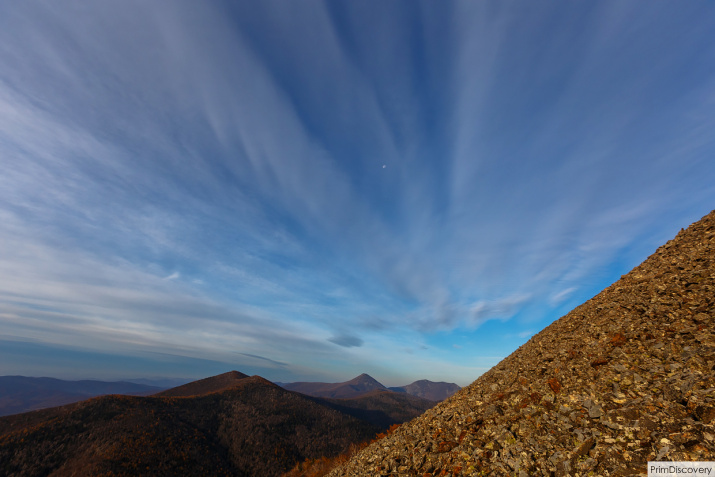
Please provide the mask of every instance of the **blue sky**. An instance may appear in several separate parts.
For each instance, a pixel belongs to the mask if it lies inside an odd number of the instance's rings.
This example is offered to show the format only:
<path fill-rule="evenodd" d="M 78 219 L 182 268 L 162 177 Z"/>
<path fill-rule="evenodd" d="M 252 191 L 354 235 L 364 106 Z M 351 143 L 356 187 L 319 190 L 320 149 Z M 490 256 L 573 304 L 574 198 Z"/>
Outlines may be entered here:
<path fill-rule="evenodd" d="M 83 2 L 0 2 L 0 374 L 112 379 L 159 376 L 197 378 L 234 369 L 280 381 L 343 381 L 365 371 L 390 386 L 422 378 L 468 384 L 544 327 L 613 282 L 677 233 L 715 208 L 715 6 L 706 2 L 531 2 L 163 1 Z"/>

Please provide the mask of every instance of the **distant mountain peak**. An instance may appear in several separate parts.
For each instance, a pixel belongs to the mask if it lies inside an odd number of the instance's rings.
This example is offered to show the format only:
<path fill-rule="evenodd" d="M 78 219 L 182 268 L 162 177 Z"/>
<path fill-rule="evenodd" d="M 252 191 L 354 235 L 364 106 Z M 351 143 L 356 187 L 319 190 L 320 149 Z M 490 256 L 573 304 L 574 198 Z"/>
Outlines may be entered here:
<path fill-rule="evenodd" d="M 348 381 L 340 383 L 307 382 L 281 383 L 280 386 L 286 389 L 315 397 L 343 399 L 348 399 L 362 396 L 377 391 L 388 391 L 400 393 L 404 393 L 431 401 L 442 401 L 461 389 L 457 384 L 442 382 L 434 382 L 423 379 L 405 386 L 388 388 L 367 373 L 363 373 Z"/>
<path fill-rule="evenodd" d="M 369 375 L 365 373 L 363 373 L 349 381 L 346 383 L 356 384 L 373 385 L 381 388 L 385 387 L 381 383 Z"/>
<path fill-rule="evenodd" d="M 250 376 L 234 370 L 218 375 L 191 382 L 156 394 L 156 396 L 169 397 L 183 397 L 203 395 L 224 390 L 225 389 L 234 386 Z"/>
<path fill-rule="evenodd" d="M 281 385 L 286 389 L 315 397 L 332 398 L 342 399 L 347 398 L 352 398 L 363 395 L 374 390 L 387 390 L 387 388 L 368 374 L 364 373 L 348 381 L 339 383 L 305 382 L 288 383 Z"/>
<path fill-rule="evenodd" d="M 237 379 L 241 379 L 249 376 L 245 374 L 235 370 L 233 370 L 214 377 L 223 377 L 221 376 L 229 377 Z"/>
<path fill-rule="evenodd" d="M 434 401 L 441 401 L 449 397 L 461 389 L 461 387 L 454 383 L 440 382 L 435 382 L 423 379 L 401 387 L 389 387 L 390 390 L 397 392 L 405 393 L 422 398 Z"/>

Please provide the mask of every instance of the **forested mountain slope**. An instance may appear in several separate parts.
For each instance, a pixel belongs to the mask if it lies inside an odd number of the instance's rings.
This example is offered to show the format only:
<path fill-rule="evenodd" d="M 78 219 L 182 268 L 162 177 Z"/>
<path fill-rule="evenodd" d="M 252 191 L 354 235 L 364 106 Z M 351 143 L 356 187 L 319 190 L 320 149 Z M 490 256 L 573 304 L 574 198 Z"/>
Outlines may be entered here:
<path fill-rule="evenodd" d="M 341 453 L 351 444 L 371 439 L 381 429 L 299 394 L 287 391 L 259 377 L 239 378 L 234 385 L 219 391 L 191 397 L 155 397 L 105 396 L 66 406 L 0 418 L 0 475 L 126 475 L 166 476 L 189 475 L 275 476 L 292 468 L 297 462 Z M 221 375 L 217 381 L 225 381 L 233 376 Z M 195 387 L 203 389 L 205 383 Z"/>

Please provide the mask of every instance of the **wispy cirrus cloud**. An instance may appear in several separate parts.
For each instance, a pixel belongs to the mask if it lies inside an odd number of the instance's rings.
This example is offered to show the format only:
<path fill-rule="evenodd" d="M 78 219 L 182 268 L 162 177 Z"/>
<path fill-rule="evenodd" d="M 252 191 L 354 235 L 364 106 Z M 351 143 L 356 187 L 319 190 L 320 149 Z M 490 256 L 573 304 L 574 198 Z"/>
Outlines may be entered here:
<path fill-rule="evenodd" d="M 511 4 L 396 4 L 372 6 L 335 2 L 298 5 L 240 2 L 228 6 L 188 3 L 69 4 L 20 4 L 0 6 L 0 224 L 1 318 L 14 334 L 61 345 L 84 343 L 136 350 L 154 348 L 217 360 L 235 356 L 307 370 L 329 356 L 347 368 L 373 365 L 377 343 L 432 354 L 456 340 L 423 344 L 441 333 L 465 333 L 482 345 L 481 325 L 529 322 L 529 330 L 616 278 L 680 228 L 705 213 L 711 200 L 713 73 L 690 53 L 711 57 L 710 22 L 694 5 L 675 11 L 666 5 L 643 13 L 616 3 L 516 8 Z"/>
<path fill-rule="evenodd" d="M 339 334 L 341 335 L 333 336 L 327 340 L 333 343 L 342 347 L 350 348 L 355 347 L 359 347 L 363 345 L 364 341 L 358 337 L 346 334 Z"/>
<path fill-rule="evenodd" d="M 252 354 L 244 353 L 237 353 L 243 356 L 256 359 L 262 361 L 270 363 L 272 365 L 284 368 L 288 366 L 290 366 L 286 363 L 285 363 L 273 360 L 265 357 Z"/>

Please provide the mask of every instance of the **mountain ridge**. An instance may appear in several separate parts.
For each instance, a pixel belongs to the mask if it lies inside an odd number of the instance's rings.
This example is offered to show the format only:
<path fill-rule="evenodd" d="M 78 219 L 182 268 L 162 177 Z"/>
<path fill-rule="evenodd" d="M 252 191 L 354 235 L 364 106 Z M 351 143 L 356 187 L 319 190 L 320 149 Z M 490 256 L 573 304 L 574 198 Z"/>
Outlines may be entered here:
<path fill-rule="evenodd" d="M 72 381 L 46 377 L 0 376 L 0 416 L 10 415 L 30 411 L 59 406 L 88 399 L 96 396 L 108 394 L 144 395 L 153 394 L 162 390 L 162 388 L 125 381 L 82 380 Z"/>
<path fill-rule="evenodd" d="M 234 370 L 222 374 L 201 379 L 159 392 L 153 395 L 160 397 L 185 397 L 200 396 L 224 390 L 240 384 L 245 379 L 250 377 L 245 374 Z"/>
<path fill-rule="evenodd" d="M 232 372 L 199 381 L 195 389 L 183 387 L 177 395 L 140 397 L 116 395 L 102 396 L 64 406 L 0 418 L 0 475 L 200 475 L 277 476 L 291 469 L 297 462 L 340 454 L 349 446 L 372 438 L 381 428 L 337 410 L 315 399 L 285 390 L 259 376 L 241 377 L 241 373 Z M 185 396 L 196 389 L 203 392 L 199 395 Z M 215 385 L 228 383 L 229 386 L 217 390 Z"/>
<path fill-rule="evenodd" d="M 392 425 L 414 418 L 436 403 L 413 396 L 377 389 L 355 398 L 341 399 L 316 398 L 284 389 L 260 376 L 248 376 L 237 371 L 230 371 L 147 396 L 105 395 L 58 407 L 8 416 L 0 418 L 0 475 L 200 475 L 277 476 L 292 469 L 300 462 L 330 458 L 372 438 Z M 350 380 L 353 385 L 373 384 L 369 375 Z"/>
<path fill-rule="evenodd" d="M 416 417 L 434 406 L 436 402 L 407 394 L 381 390 L 374 390 L 356 397 L 339 399 L 331 398 L 313 398 L 335 409 L 373 424 L 385 430 L 395 424 L 400 424 Z"/>
<path fill-rule="evenodd" d="M 275 383 L 286 389 L 315 397 L 333 398 L 337 399 L 358 397 L 377 390 L 404 393 L 417 397 L 437 402 L 446 398 L 461 388 L 454 383 L 436 382 L 425 380 L 418 380 L 408 385 L 388 388 L 368 374 L 363 373 L 350 380 L 338 383 L 310 382 Z"/>
<path fill-rule="evenodd" d="M 337 383 L 309 382 L 299 382 L 282 384 L 282 388 L 315 397 L 330 398 L 340 399 L 341 398 L 352 398 L 376 390 L 387 391 L 386 387 L 367 374 L 364 373 L 348 381 Z"/>
<path fill-rule="evenodd" d="M 462 388 L 454 383 L 449 383 L 441 381 L 437 382 L 422 379 L 407 385 L 398 387 L 389 387 L 388 389 L 397 392 L 403 392 L 418 397 L 434 401 L 441 401 L 449 397 Z"/>

